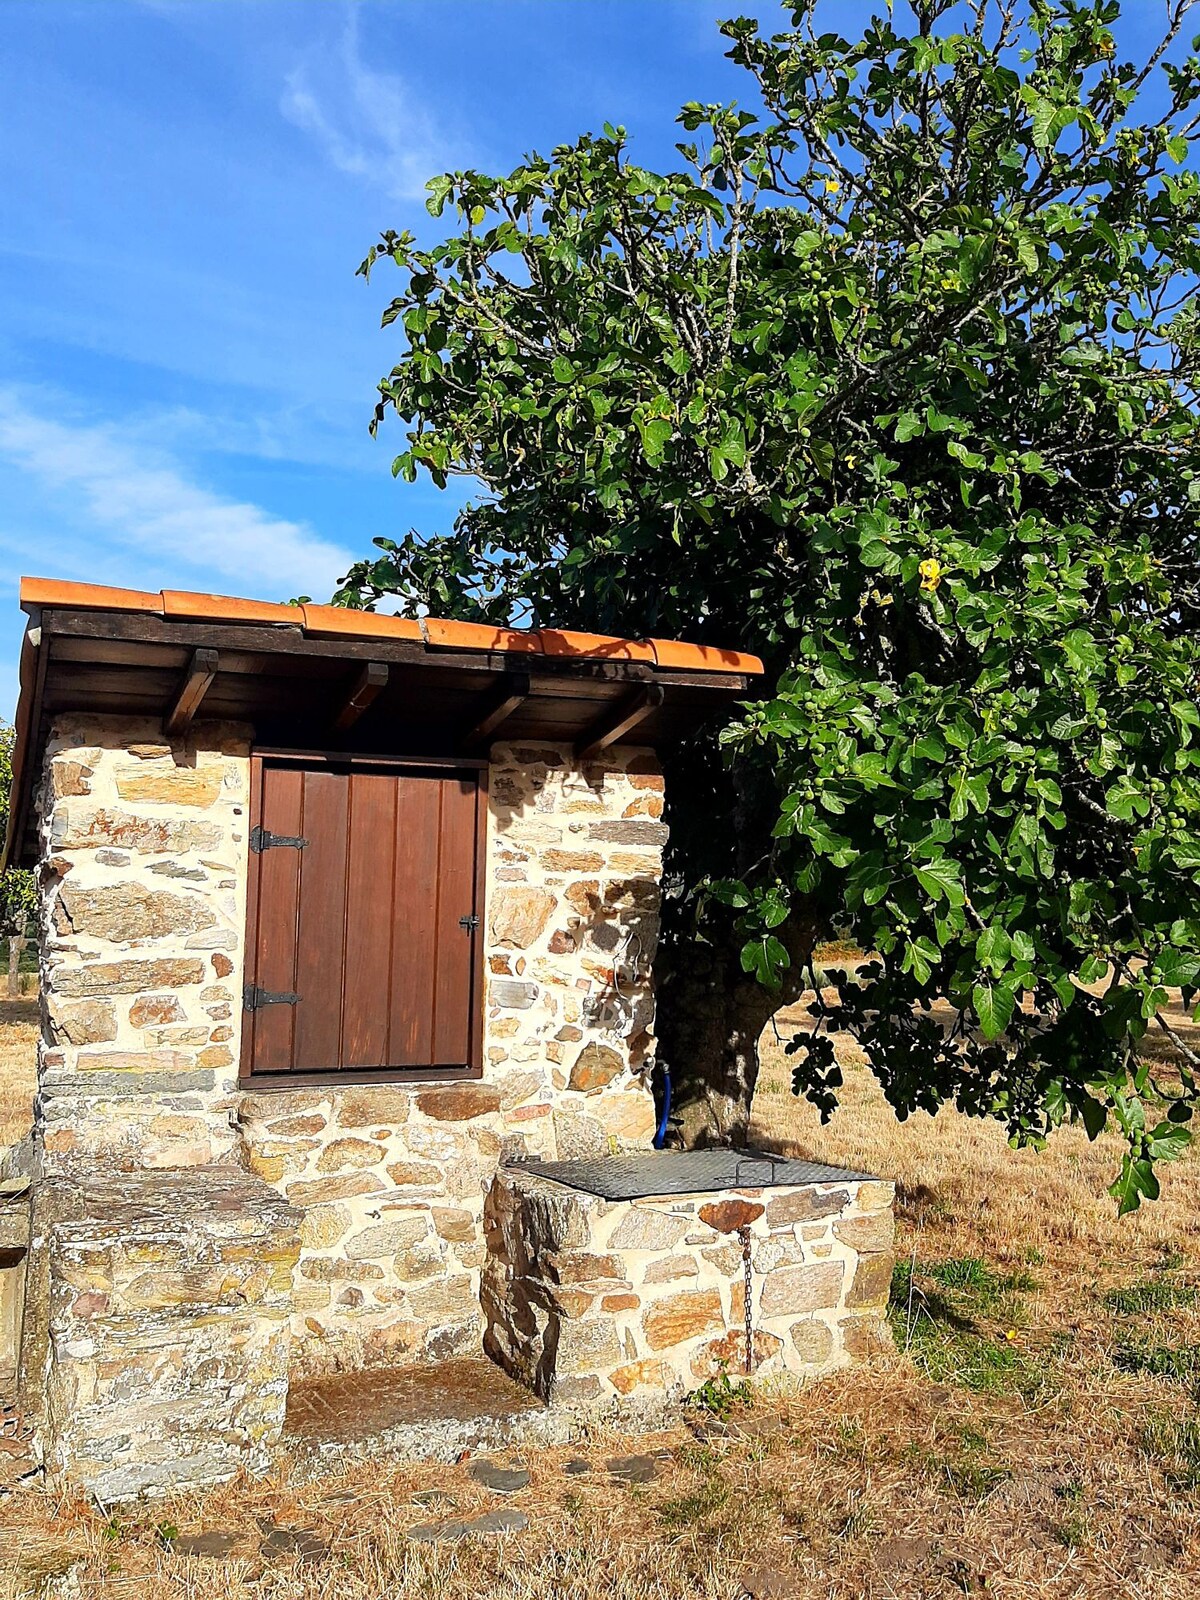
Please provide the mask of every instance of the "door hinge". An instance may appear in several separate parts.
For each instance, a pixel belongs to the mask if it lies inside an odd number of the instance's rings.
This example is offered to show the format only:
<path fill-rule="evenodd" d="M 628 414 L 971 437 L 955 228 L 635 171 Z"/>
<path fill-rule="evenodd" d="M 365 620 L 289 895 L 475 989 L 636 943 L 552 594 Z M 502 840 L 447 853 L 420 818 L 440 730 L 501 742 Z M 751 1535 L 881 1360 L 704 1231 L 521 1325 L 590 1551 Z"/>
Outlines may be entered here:
<path fill-rule="evenodd" d="M 477 914 L 470 914 L 459 918 L 459 926 L 469 933 L 474 932 L 477 927 L 479 922 L 479 918 Z"/>
<path fill-rule="evenodd" d="M 268 849 L 278 847 L 289 847 L 303 850 L 310 843 L 306 838 L 276 834 L 260 826 L 256 825 L 250 832 L 249 846 L 251 853 L 261 853 Z"/>
<path fill-rule="evenodd" d="M 246 1011 L 254 1012 L 267 1005 L 280 1004 L 296 1005 L 301 997 L 296 992 L 274 992 L 265 990 L 252 983 L 244 985 L 243 996 L 243 1006 Z"/>

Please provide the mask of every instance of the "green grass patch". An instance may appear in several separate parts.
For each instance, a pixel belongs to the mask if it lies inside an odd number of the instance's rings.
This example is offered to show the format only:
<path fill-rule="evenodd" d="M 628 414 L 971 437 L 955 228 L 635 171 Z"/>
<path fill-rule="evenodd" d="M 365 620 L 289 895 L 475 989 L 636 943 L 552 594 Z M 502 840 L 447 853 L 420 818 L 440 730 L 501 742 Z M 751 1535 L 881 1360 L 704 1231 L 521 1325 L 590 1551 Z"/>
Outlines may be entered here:
<path fill-rule="evenodd" d="M 1009 1479 L 1011 1474 L 1008 1468 L 983 1461 L 966 1459 L 955 1463 L 946 1463 L 945 1471 L 951 1487 L 960 1499 L 979 1504 L 1001 1484 Z"/>
<path fill-rule="evenodd" d="M 1013 1344 L 973 1332 L 947 1327 L 920 1316 L 913 1321 L 908 1347 L 909 1355 L 932 1381 L 958 1384 L 980 1394 L 1017 1393 L 1030 1400 L 1043 1390 L 1045 1379 L 1042 1369 L 1031 1364 Z"/>
<path fill-rule="evenodd" d="M 724 1506 L 729 1497 L 730 1489 L 722 1480 L 713 1478 L 707 1480 L 692 1491 L 664 1501 L 656 1508 L 658 1517 L 663 1527 L 670 1531 L 679 1532 L 706 1521 Z"/>
<path fill-rule="evenodd" d="M 1069 1550 L 1077 1549 L 1090 1539 L 1092 1531 L 1086 1503 L 1083 1483 L 1076 1477 L 1054 1488 L 1054 1495 L 1064 1506 L 1064 1514 L 1061 1520 L 1052 1525 L 1052 1530 L 1061 1544 Z"/>
<path fill-rule="evenodd" d="M 1200 1383 L 1200 1345 L 1156 1345 L 1143 1342 L 1120 1342 L 1113 1352 L 1113 1363 L 1120 1371 L 1162 1378 L 1193 1385 Z"/>
<path fill-rule="evenodd" d="M 1003 1482 L 1012 1477 L 1009 1467 L 990 1458 L 987 1438 L 971 1429 L 957 1429 L 954 1436 L 940 1441 L 938 1448 L 911 1442 L 902 1453 L 902 1458 L 916 1474 L 923 1478 L 942 1478 L 962 1501 L 980 1504 Z"/>
<path fill-rule="evenodd" d="M 980 1394 L 1016 1393 L 1030 1400 L 1043 1391 L 1047 1380 L 1043 1364 L 1033 1364 L 1013 1340 L 995 1336 L 974 1324 L 974 1316 L 995 1313 L 1003 1307 L 1009 1318 L 1020 1315 L 1019 1289 L 1035 1285 L 1027 1272 L 1002 1275 L 977 1258 L 965 1257 L 940 1262 L 914 1272 L 911 1262 L 900 1262 L 894 1270 L 889 1315 L 896 1343 L 932 1381 L 958 1384 Z"/>
<path fill-rule="evenodd" d="M 1001 1275 L 978 1257 L 949 1258 L 931 1265 L 927 1270 L 928 1277 L 943 1289 L 952 1291 L 981 1310 L 989 1310 L 1011 1296 L 1032 1292 L 1038 1288 L 1038 1281 L 1025 1269 Z"/>
<path fill-rule="evenodd" d="M 927 1268 L 928 1276 L 943 1287 L 967 1291 L 976 1294 L 989 1294 L 993 1292 L 997 1281 L 995 1273 L 981 1259 L 973 1257 L 949 1258 Z"/>
<path fill-rule="evenodd" d="M 1127 1287 L 1109 1291 L 1104 1297 L 1104 1304 L 1119 1315 L 1144 1315 L 1194 1305 L 1200 1298 L 1200 1288 L 1163 1279 L 1148 1279 Z"/>
<path fill-rule="evenodd" d="M 730 1496 L 730 1486 L 720 1474 L 721 1456 L 708 1445 L 686 1446 L 678 1452 L 678 1461 L 701 1479 L 697 1485 L 683 1493 L 664 1500 L 655 1509 L 661 1525 L 669 1531 L 680 1532 L 710 1519 L 725 1506 Z"/>
<path fill-rule="evenodd" d="M 1143 1428 L 1140 1441 L 1143 1454 L 1162 1469 L 1169 1483 L 1176 1488 L 1191 1490 L 1200 1489 L 1200 1413 L 1180 1416 L 1167 1412 L 1161 1412 L 1152 1416 Z"/>

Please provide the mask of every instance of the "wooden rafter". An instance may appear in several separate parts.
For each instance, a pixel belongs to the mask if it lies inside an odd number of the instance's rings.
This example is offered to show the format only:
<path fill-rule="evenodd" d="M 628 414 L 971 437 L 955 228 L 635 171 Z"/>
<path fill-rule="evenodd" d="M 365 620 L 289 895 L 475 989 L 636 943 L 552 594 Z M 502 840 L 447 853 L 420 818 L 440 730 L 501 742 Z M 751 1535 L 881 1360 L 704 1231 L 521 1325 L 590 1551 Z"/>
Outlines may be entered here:
<path fill-rule="evenodd" d="M 184 732 L 190 725 L 218 671 L 219 653 L 213 648 L 201 647 L 193 651 L 191 658 L 182 678 L 173 703 L 164 721 L 165 731 L 170 737 Z"/>
<path fill-rule="evenodd" d="M 396 705 L 396 718 L 368 714 L 355 728 L 360 754 L 462 755 L 471 735 L 480 743 L 509 716 L 504 736 L 568 743 L 588 750 L 606 732 L 609 740 L 630 736 L 598 723 L 637 690 L 653 686 L 664 689 L 663 708 L 635 735 L 641 743 L 674 744 L 735 699 L 745 698 L 752 680 L 745 672 L 685 669 L 614 658 L 572 657 L 494 650 L 434 650 L 407 638 L 312 636 L 285 620 L 272 625 L 179 619 L 127 611 L 41 604 L 30 608 L 30 626 L 23 650 L 13 797 L 7 846 L 13 864 L 32 865 L 38 856 L 32 797 L 53 718 L 64 710 L 149 716 L 164 720 L 209 714 L 250 724 L 264 749 L 345 750 L 352 735 L 333 735 L 330 727 L 362 669 L 372 661 L 389 667 L 385 706 Z M 219 683 L 210 686 L 201 711 L 180 702 L 180 685 L 197 695 L 202 680 L 188 684 L 198 649 L 219 656 Z M 529 674 L 533 689 L 518 712 L 507 675 Z"/>
<path fill-rule="evenodd" d="M 387 685 L 389 676 L 387 664 L 372 661 L 366 663 L 358 674 L 350 691 L 340 708 L 333 724 L 334 731 L 343 732 L 352 727 Z"/>
<path fill-rule="evenodd" d="M 607 748 L 623 739 L 658 709 L 664 703 L 664 690 L 661 685 L 652 684 L 637 689 L 619 702 L 603 716 L 595 720 L 584 732 L 576 746 L 576 754 L 580 760 L 592 759 Z"/>
<path fill-rule="evenodd" d="M 530 692 L 530 675 L 526 672 L 505 673 L 495 689 L 487 696 L 481 698 L 476 709 L 476 719 L 465 731 L 459 744 L 464 751 L 478 748 L 495 735 L 502 725 L 528 697 Z"/>

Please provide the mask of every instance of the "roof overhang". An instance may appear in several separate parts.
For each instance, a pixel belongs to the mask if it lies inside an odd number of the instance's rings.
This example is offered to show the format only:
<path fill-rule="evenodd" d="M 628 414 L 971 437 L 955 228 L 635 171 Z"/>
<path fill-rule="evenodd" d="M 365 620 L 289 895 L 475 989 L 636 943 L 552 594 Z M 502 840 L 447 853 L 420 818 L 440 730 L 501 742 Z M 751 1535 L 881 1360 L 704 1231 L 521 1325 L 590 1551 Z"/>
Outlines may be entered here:
<path fill-rule="evenodd" d="M 2 864 L 30 864 L 37 858 L 32 799 L 51 722 L 60 713 L 81 712 L 150 717 L 172 737 L 182 737 L 195 719 L 247 722 L 259 747 L 381 754 L 481 755 L 495 739 L 565 742 L 585 761 L 619 741 L 657 748 L 680 740 L 748 694 L 762 663 L 748 654 L 668 641 L 626 640 L 555 630 L 522 631 L 424 619 L 417 621 L 322 606 L 293 607 L 171 591 L 155 594 L 29 579 L 22 582 L 21 601 L 30 618 L 22 648 L 12 796 Z"/>

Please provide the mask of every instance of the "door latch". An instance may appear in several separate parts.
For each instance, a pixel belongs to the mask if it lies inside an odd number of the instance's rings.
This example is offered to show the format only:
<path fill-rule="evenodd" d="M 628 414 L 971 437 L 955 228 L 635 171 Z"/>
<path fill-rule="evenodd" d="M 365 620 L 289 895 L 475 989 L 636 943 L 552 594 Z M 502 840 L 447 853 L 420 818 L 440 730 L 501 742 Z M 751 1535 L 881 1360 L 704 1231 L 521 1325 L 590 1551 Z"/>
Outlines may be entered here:
<path fill-rule="evenodd" d="M 477 914 L 470 914 L 459 918 L 459 926 L 469 933 L 473 933 L 477 927 L 479 922 L 479 918 Z"/>

